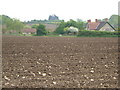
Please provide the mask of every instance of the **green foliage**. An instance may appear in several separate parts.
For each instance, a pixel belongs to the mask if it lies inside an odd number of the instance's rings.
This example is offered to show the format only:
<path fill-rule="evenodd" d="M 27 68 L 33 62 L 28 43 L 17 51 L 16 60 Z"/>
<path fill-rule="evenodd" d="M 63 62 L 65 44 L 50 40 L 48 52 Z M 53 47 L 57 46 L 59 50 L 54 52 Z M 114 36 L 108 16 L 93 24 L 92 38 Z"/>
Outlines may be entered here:
<path fill-rule="evenodd" d="M 67 22 L 65 26 L 68 27 L 72 26 L 75 27 L 76 27 L 76 21 L 75 21 L 71 19 L 71 20 Z"/>
<path fill-rule="evenodd" d="M 85 23 L 79 20 L 77 22 L 71 19 L 70 21 L 65 22 L 61 22 L 58 28 L 57 28 L 55 32 L 58 34 L 65 34 L 67 30 L 67 28 L 72 27 L 70 26 L 78 28 L 79 30 L 83 30 L 84 29 L 84 25 Z"/>
<path fill-rule="evenodd" d="M 63 21 L 55 31 L 55 33 L 60 34 L 64 34 L 66 32 L 64 30 L 66 23 L 64 22 Z"/>
<path fill-rule="evenodd" d="M 120 16 L 118 15 L 112 15 L 109 20 L 109 23 L 113 26 L 114 26 L 115 29 L 118 29 L 118 24 L 120 26 L 119 20 L 120 22 Z"/>
<path fill-rule="evenodd" d="M 32 28 L 37 28 L 38 25 L 34 24 L 33 26 L 32 24 Z"/>
<path fill-rule="evenodd" d="M 81 20 L 77 20 L 77 22 L 71 19 L 71 20 L 66 23 L 66 27 L 68 27 L 72 26 L 78 28 L 79 30 L 83 30 L 84 29 L 83 25 L 84 27 L 84 22 Z"/>
<path fill-rule="evenodd" d="M 96 31 L 84 30 L 80 30 L 78 34 L 78 37 L 84 36 L 87 37 L 120 37 L 120 32 L 116 31 L 112 32 L 104 31 Z"/>
<path fill-rule="evenodd" d="M 32 27 L 28 25 L 25 25 L 24 27 L 25 29 L 30 28 Z"/>
<path fill-rule="evenodd" d="M 46 24 L 44 23 L 51 24 L 58 24 L 62 22 L 64 20 L 32 20 L 24 23 L 29 24 L 40 24 L 38 23 Z"/>
<path fill-rule="evenodd" d="M 13 19 L 12 29 L 15 30 L 19 31 L 20 33 L 21 31 L 22 30 L 24 26 L 23 23 L 22 23 L 18 20 L 17 19 Z"/>
<path fill-rule="evenodd" d="M 65 27 L 64 30 L 64 32 L 68 31 L 69 27 Z"/>
<path fill-rule="evenodd" d="M 2 29 L 3 33 L 8 32 L 16 31 L 17 32 L 22 32 L 20 31 L 24 28 L 24 24 L 20 21 L 16 19 L 13 19 L 5 15 L 0 15 L 1 20 L 0 18 L 1 21 L 2 19 Z"/>
<path fill-rule="evenodd" d="M 40 24 L 36 27 L 37 31 L 37 35 L 41 35 L 39 36 L 43 35 L 46 35 L 47 33 L 46 28 L 45 30 L 45 25 L 41 24 Z"/>

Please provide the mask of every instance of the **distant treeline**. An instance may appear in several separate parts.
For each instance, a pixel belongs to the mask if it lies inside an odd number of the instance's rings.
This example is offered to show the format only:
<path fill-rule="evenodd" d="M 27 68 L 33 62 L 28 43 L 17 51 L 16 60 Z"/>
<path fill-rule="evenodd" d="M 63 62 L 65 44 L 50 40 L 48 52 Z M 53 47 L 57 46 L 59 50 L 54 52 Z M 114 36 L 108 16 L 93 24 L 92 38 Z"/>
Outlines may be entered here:
<path fill-rule="evenodd" d="M 52 24 L 58 24 L 64 21 L 65 20 L 33 20 L 29 21 L 23 23 L 30 24 L 37 24 L 41 23 Z"/>

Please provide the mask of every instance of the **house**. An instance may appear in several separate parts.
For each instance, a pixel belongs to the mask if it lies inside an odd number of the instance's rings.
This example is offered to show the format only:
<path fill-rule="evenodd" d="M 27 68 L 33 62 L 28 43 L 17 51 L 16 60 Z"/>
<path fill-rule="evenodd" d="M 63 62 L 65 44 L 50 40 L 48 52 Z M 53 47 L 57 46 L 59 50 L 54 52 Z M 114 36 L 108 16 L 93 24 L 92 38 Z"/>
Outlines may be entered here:
<path fill-rule="evenodd" d="M 88 20 L 86 27 L 86 30 L 93 30 L 106 31 L 115 31 L 114 27 L 108 22 L 108 19 L 107 19 L 104 21 L 100 21 L 97 19 L 95 19 L 95 22 L 91 22 L 91 20 Z"/>
<path fill-rule="evenodd" d="M 23 29 L 22 32 L 24 34 L 36 34 L 36 29 L 30 28 L 26 28 L 28 29 Z"/>

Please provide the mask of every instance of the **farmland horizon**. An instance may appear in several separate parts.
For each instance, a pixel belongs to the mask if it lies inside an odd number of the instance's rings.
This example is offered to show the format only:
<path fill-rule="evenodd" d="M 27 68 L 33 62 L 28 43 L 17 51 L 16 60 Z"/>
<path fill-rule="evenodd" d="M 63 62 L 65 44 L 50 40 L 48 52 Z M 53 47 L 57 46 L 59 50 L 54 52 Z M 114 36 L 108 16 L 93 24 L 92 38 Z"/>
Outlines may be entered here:
<path fill-rule="evenodd" d="M 73 21 L 81 20 L 86 22 L 87 20 L 91 20 L 93 23 L 95 20 L 96 19 L 100 19 L 101 20 L 107 18 L 109 19 L 112 15 L 116 15 L 120 16 L 120 15 L 116 14 L 113 14 L 108 17 L 98 18 L 91 18 L 87 19 L 77 18 L 76 19 L 70 18 L 69 20 L 63 19 L 58 19 L 60 20 L 64 20 L 66 22 L 70 20 L 75 20 Z M 26 21 L 24 20 L 18 19 L 20 18 L 10 17 L 9 15 L 1 14 L 7 16 L 14 19 L 17 19 L 23 22 L 26 22 L 34 20 L 48 20 L 48 19 L 50 15 L 48 15 L 48 18 L 42 19 L 41 18 L 37 19 L 31 19 Z M 53 15 L 52 13 L 51 15 Z M 56 15 L 55 13 L 54 15 Z M 59 17 L 59 16 L 58 15 L 58 17 Z"/>

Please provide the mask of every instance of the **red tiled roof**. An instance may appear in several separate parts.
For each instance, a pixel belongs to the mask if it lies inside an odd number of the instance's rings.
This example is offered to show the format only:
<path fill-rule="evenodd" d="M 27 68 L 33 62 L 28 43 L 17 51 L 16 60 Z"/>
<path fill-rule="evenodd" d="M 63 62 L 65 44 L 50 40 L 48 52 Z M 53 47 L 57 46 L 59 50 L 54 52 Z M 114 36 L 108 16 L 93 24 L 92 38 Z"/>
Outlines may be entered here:
<path fill-rule="evenodd" d="M 96 30 L 98 26 L 100 23 L 101 22 L 89 22 L 88 25 L 88 29 L 91 30 Z"/>
<path fill-rule="evenodd" d="M 35 33 L 36 31 L 36 29 L 29 28 L 27 29 L 23 29 L 22 32 L 30 33 L 28 32 L 32 33 Z"/>

